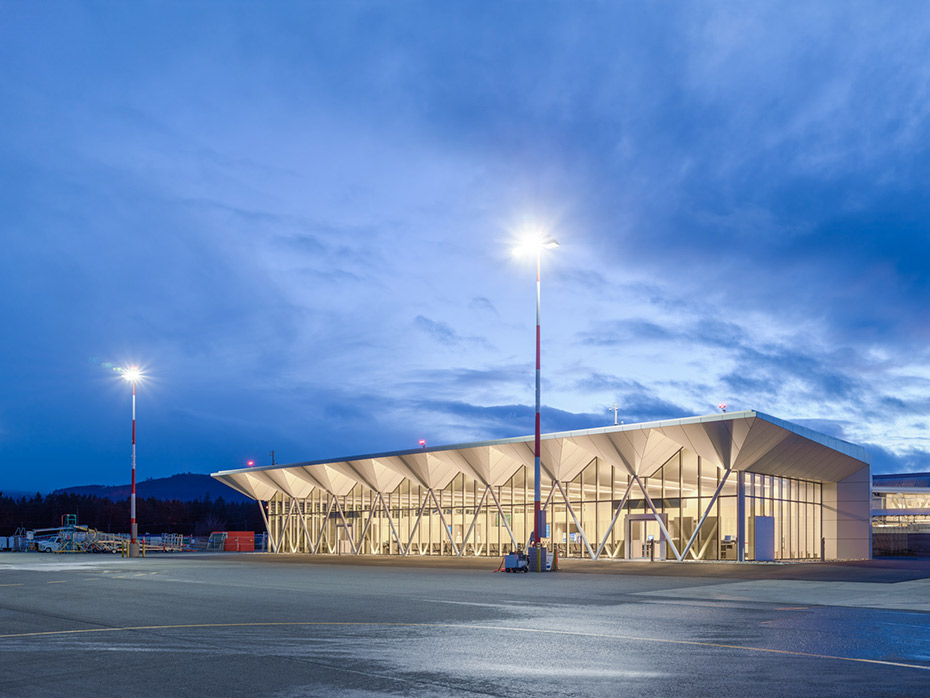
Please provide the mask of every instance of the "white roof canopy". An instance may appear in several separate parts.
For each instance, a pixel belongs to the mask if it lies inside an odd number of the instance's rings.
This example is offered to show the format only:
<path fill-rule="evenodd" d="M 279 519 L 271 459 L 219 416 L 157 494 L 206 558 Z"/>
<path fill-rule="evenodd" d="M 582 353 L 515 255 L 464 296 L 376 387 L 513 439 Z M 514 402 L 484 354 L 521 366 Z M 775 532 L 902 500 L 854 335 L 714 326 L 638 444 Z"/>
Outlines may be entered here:
<path fill-rule="evenodd" d="M 542 435 L 541 462 L 544 480 L 570 481 L 595 457 L 637 476 L 650 476 L 682 447 L 722 468 L 819 481 L 840 481 L 871 462 L 866 451 L 860 447 L 759 412 L 745 411 L 679 419 Z M 279 492 L 291 497 L 304 498 L 316 487 L 339 497 L 358 486 L 383 493 L 392 492 L 405 478 L 427 489 L 441 490 L 461 472 L 485 485 L 502 486 L 521 466 L 534 466 L 533 436 L 281 465 L 215 472 L 212 476 L 253 499 L 266 500 Z"/>

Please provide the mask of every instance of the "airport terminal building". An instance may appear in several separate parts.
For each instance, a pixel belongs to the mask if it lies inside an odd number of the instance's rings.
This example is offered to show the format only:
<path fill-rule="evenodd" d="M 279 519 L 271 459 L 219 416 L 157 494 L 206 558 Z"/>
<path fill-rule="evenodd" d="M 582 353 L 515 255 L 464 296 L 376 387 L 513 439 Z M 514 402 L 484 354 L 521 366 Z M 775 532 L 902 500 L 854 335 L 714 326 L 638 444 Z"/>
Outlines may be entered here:
<path fill-rule="evenodd" d="M 544 540 L 563 557 L 602 559 L 741 560 L 860 559 L 872 557 L 870 456 L 860 447 L 759 412 L 739 412 L 542 435 L 542 502 L 546 517 Z M 261 503 L 273 552 L 310 554 L 500 556 L 527 545 L 533 522 L 534 436 L 219 472 L 212 476 Z"/>

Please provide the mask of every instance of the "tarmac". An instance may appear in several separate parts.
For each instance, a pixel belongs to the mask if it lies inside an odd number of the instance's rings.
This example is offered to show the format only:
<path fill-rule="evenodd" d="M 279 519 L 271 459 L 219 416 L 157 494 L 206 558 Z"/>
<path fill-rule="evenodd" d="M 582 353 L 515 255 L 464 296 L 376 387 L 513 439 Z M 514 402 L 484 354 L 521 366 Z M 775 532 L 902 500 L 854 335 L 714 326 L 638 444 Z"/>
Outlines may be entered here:
<path fill-rule="evenodd" d="M 790 693 L 855 696 L 917 696 L 930 694 L 930 560 L 879 560 L 833 563 L 665 563 L 562 560 L 558 574 L 494 574 L 500 560 L 484 558 L 399 558 L 250 554 L 153 554 L 142 560 L 114 556 L 0 553 L 0 696 L 275 696 L 438 696 L 535 694 L 557 696 L 781 696 Z"/>

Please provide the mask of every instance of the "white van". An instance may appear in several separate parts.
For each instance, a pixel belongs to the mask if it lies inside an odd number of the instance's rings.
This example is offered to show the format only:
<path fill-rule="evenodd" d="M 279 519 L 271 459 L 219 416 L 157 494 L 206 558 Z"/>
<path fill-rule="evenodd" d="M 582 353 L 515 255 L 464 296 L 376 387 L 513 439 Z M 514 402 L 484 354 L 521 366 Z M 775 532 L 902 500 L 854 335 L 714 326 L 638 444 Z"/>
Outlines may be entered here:
<path fill-rule="evenodd" d="M 40 539 L 35 540 L 36 550 L 40 552 L 56 552 L 60 549 L 61 541 L 60 536 L 56 536 L 52 538 L 39 540 Z"/>

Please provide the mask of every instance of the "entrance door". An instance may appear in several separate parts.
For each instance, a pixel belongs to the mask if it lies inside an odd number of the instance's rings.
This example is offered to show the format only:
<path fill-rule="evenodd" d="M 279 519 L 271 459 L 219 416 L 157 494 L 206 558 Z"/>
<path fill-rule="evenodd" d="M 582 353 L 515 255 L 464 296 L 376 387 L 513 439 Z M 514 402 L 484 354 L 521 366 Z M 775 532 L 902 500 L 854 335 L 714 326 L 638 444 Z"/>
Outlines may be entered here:
<path fill-rule="evenodd" d="M 639 515 L 627 515 L 625 520 L 626 534 L 626 559 L 633 560 L 648 560 L 652 559 L 659 560 L 664 560 L 666 555 L 666 544 L 664 535 L 654 514 Z"/>

